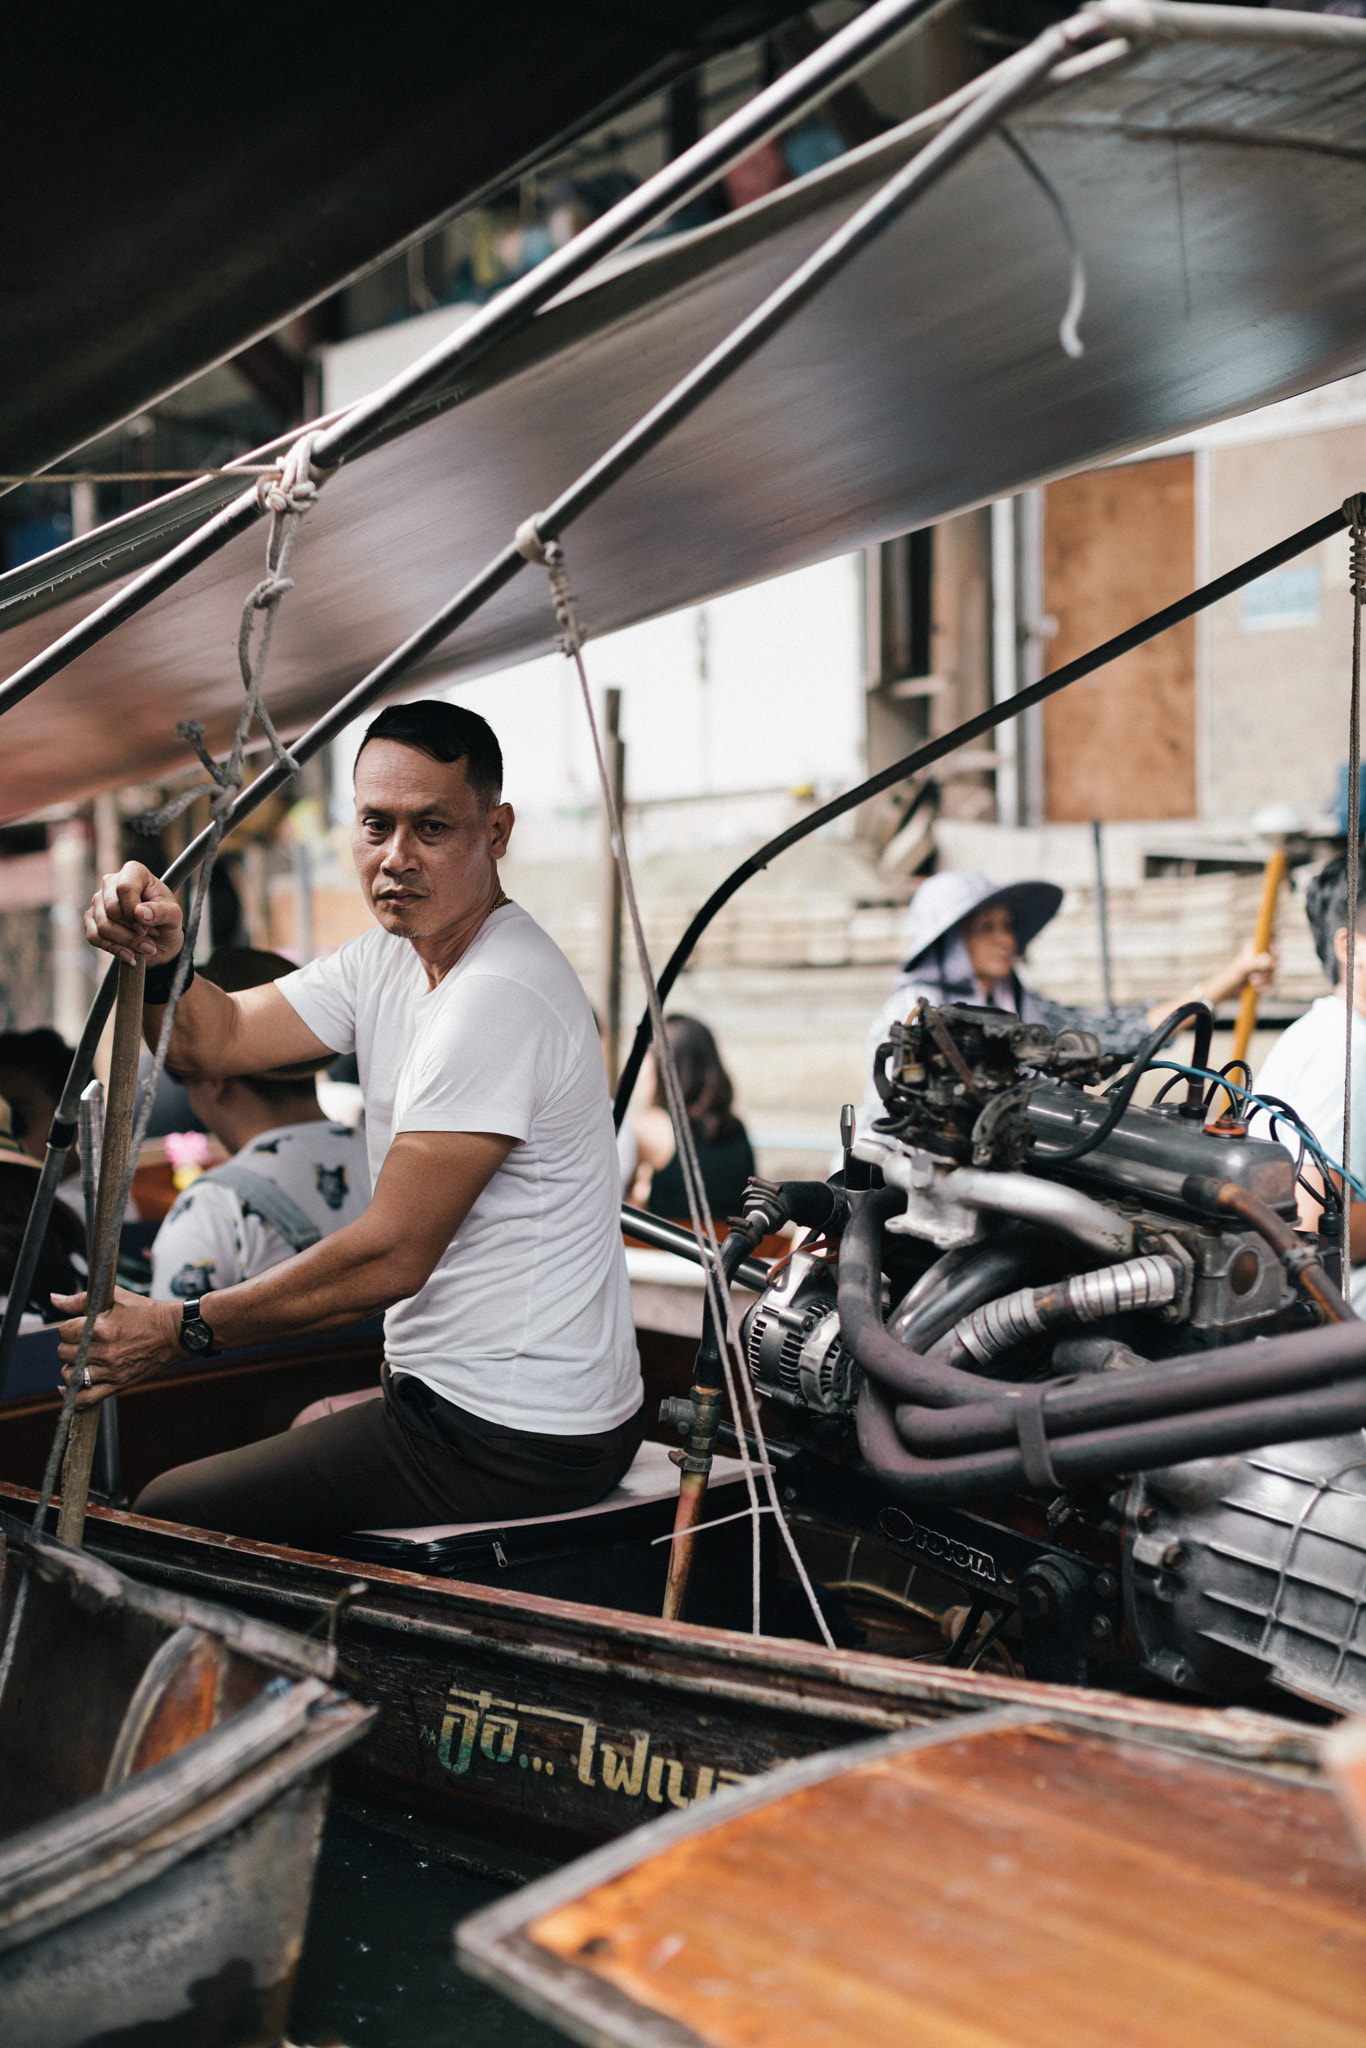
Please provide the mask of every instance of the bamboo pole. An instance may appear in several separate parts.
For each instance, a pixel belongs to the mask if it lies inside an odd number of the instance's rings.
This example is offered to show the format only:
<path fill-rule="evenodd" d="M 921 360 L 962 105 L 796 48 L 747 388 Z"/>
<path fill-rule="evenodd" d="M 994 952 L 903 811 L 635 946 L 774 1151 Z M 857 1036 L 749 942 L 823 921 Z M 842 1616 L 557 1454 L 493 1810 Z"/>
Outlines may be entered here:
<path fill-rule="evenodd" d="M 88 1248 L 92 1286 L 101 1260 L 101 1247 L 112 1237 L 115 1247 L 122 1222 L 122 1190 L 135 1116 L 146 963 L 141 958 L 133 968 L 119 962 L 114 1034 L 102 1146 L 94 1239 Z M 77 1410 L 72 1419 L 62 1471 L 61 1496 L 57 1534 L 60 1541 L 79 1547 L 81 1543 L 100 1415 L 99 1405 Z M 114 1297 L 116 1252 L 109 1259 L 101 1310 L 111 1305 Z"/>

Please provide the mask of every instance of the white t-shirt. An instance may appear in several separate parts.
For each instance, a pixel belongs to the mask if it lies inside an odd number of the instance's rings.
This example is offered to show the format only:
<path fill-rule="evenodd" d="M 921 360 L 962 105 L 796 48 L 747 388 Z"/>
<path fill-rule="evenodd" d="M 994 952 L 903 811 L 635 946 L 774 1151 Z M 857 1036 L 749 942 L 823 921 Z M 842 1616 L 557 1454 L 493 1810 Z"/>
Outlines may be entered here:
<path fill-rule="evenodd" d="M 392 1369 L 415 1376 L 461 1408 L 494 1424 L 550 1435 L 596 1434 L 614 1428 L 637 1412 L 642 1392 L 620 1223 L 620 1170 L 595 1021 L 579 980 L 558 947 L 522 908 L 508 903 L 490 914 L 466 952 L 433 991 L 410 943 L 377 928 L 275 984 L 322 1043 L 342 1054 L 355 1049 L 366 1106 L 366 1141 L 375 1182 L 394 1136 L 407 1132 L 489 1132 L 518 1141 L 471 1209 L 422 1290 L 386 1314 L 386 1355 Z"/>
<path fill-rule="evenodd" d="M 1327 995 L 1316 1000 L 1307 1013 L 1280 1035 L 1255 1078 L 1256 1091 L 1283 1099 L 1300 1114 L 1332 1160 L 1341 1161 L 1347 1011 L 1342 995 Z M 1352 1118 L 1350 1170 L 1359 1181 L 1366 1181 L 1366 1020 L 1352 1012 Z M 1281 1140 L 1294 1154 L 1296 1144 L 1289 1130 L 1281 1126 Z M 1253 1126 L 1263 1135 L 1270 1135 L 1267 1123 L 1259 1118 Z"/>
<path fill-rule="evenodd" d="M 209 1175 L 196 1180 L 180 1195 L 159 1230 L 152 1246 L 152 1299 L 183 1300 L 231 1286 L 262 1273 L 294 1255 L 295 1247 L 244 1195 Z M 315 1119 L 263 1131 L 228 1163 L 275 1185 L 322 1237 L 358 1219 L 369 1204 L 371 1186 L 363 1136 L 346 1126 Z"/>

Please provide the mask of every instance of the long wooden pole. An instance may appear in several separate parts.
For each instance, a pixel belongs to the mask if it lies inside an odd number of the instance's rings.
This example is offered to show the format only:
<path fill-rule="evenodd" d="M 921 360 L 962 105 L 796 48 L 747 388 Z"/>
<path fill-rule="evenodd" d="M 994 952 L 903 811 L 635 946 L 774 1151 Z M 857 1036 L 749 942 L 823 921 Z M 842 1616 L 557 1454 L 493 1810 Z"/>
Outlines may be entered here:
<path fill-rule="evenodd" d="M 1269 856 L 1264 872 L 1263 890 L 1255 931 L 1254 943 L 1257 951 L 1262 954 L 1270 948 L 1274 934 L 1279 892 L 1286 873 L 1287 858 L 1284 849 L 1278 849 Z M 1238 1059 L 1245 1057 L 1254 1030 L 1259 1000 L 1259 991 L 1249 983 L 1242 991 L 1238 1018 L 1234 1035 L 1232 1057 Z"/>
<path fill-rule="evenodd" d="M 141 960 L 133 968 L 119 962 L 115 1020 L 100 1166 L 94 1237 L 87 1250 L 92 1280 L 99 1260 L 99 1250 L 111 1233 L 116 1241 L 122 1221 L 122 1189 L 135 1118 L 146 962 Z M 60 1541 L 80 1547 L 99 1423 L 99 1406 L 79 1410 L 73 1415 L 62 1471 L 60 1508 L 57 1533 Z M 113 1304 L 116 1259 L 111 1259 L 101 1310 Z"/>

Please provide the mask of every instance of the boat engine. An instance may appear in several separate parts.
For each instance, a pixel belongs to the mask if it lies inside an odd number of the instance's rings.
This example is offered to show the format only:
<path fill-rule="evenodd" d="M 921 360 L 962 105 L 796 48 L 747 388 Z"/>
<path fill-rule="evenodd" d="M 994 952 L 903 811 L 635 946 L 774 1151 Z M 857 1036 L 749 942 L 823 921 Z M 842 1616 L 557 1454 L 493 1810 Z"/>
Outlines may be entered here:
<path fill-rule="evenodd" d="M 1055 1034 L 992 1009 L 922 1004 L 878 1052 L 877 1079 L 885 1114 L 846 1151 L 845 1171 L 831 1183 L 749 1184 L 742 1250 L 790 1218 L 809 1232 L 746 1315 L 741 1329 L 748 1369 L 780 1429 L 784 1493 L 796 1511 L 876 1535 L 970 1592 L 972 1613 L 998 1631 L 1017 1617 L 1027 1675 L 1076 1682 L 1161 1684 L 1221 1701 L 1252 1697 L 1267 1681 L 1341 1709 L 1366 1705 L 1366 1329 L 1340 1301 L 1328 1245 L 1297 1226 L 1295 1156 L 1227 1115 L 1211 1124 L 1202 1082 L 1182 1083 L 1183 1099 L 1134 1109 L 1130 1099 L 1163 1034 L 1129 1064 L 1080 1031 Z M 1190 1004 L 1163 1028 L 1196 1023 L 1195 1067 L 1208 1065 L 1209 1012 Z"/>

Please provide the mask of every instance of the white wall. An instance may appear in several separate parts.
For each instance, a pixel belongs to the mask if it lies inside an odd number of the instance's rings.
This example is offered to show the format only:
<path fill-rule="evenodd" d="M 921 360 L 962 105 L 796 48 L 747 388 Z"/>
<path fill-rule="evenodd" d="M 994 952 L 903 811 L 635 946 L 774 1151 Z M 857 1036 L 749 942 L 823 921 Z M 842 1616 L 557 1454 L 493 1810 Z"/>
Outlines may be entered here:
<path fill-rule="evenodd" d="M 584 655 L 599 719 L 606 688 L 621 687 L 628 798 L 636 803 L 700 796 L 814 789 L 821 799 L 858 780 L 864 772 L 864 713 L 861 669 L 859 559 L 846 556 L 589 643 Z M 445 695 L 487 716 L 504 748 L 506 793 L 525 823 L 598 815 L 598 784 L 577 677 L 571 664 L 557 654 L 497 674 L 426 689 L 422 694 Z M 690 842 L 715 844 L 753 836 L 745 805 L 731 802 L 689 808 L 678 824 Z M 338 817 L 347 816 L 344 793 L 362 724 L 337 743 Z M 699 673 L 704 621 L 707 680 Z"/>

